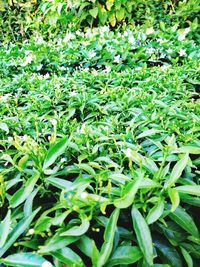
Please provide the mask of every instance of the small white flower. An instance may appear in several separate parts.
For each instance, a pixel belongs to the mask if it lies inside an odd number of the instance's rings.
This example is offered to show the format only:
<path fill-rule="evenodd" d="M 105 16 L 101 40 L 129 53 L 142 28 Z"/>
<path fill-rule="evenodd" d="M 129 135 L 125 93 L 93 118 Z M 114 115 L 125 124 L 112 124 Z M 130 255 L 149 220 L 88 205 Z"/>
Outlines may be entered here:
<path fill-rule="evenodd" d="M 165 42 L 164 41 L 162 38 L 158 38 L 157 41 L 158 42 L 161 44 Z"/>
<path fill-rule="evenodd" d="M 131 44 L 135 44 L 135 38 L 132 36 L 131 35 L 128 39 L 128 42 Z"/>
<path fill-rule="evenodd" d="M 63 163 L 67 160 L 65 158 L 61 158 L 60 162 Z"/>
<path fill-rule="evenodd" d="M 50 123 L 51 122 L 53 126 L 57 125 L 57 123 L 56 119 L 52 118 L 54 119 L 50 119 Z"/>
<path fill-rule="evenodd" d="M 148 54 L 153 54 L 155 50 L 155 49 L 151 47 L 152 48 L 148 48 L 147 51 Z"/>
<path fill-rule="evenodd" d="M 81 198 L 83 199 L 87 199 L 88 195 L 88 193 L 86 192 L 82 192 L 80 195 Z"/>
<path fill-rule="evenodd" d="M 49 76 L 49 73 L 47 73 L 42 77 L 47 78 L 49 78 L 50 74 Z"/>
<path fill-rule="evenodd" d="M 100 32 L 103 32 L 104 33 L 109 31 L 109 27 L 108 26 L 104 26 L 100 28 Z"/>
<path fill-rule="evenodd" d="M 43 262 L 41 267 L 52 267 L 52 265 L 49 261 L 45 261 Z"/>
<path fill-rule="evenodd" d="M 39 64 L 36 68 L 37 71 L 41 70 L 43 66 L 42 64 Z"/>
<path fill-rule="evenodd" d="M 114 57 L 114 61 L 113 62 L 118 64 L 120 61 L 120 55 L 118 55 Z"/>
<path fill-rule="evenodd" d="M 33 57 L 30 53 L 26 58 L 25 61 L 26 66 L 27 65 L 31 63 L 33 59 Z"/>
<path fill-rule="evenodd" d="M 184 33 L 179 33 L 178 36 L 178 40 L 181 41 L 185 40 L 186 34 Z"/>
<path fill-rule="evenodd" d="M 185 35 L 189 33 L 190 31 L 190 27 L 187 27 L 187 29 L 186 27 L 184 31 Z"/>
<path fill-rule="evenodd" d="M 128 36 L 128 32 L 126 30 L 123 35 L 125 36 L 123 37 L 127 37 Z"/>
<path fill-rule="evenodd" d="M 96 56 L 96 52 L 94 50 L 90 50 L 88 54 L 88 58 L 91 59 L 95 57 Z"/>
<path fill-rule="evenodd" d="M 149 35 L 154 33 L 156 31 L 152 28 L 154 27 L 151 27 L 146 29 L 146 34 Z"/>
<path fill-rule="evenodd" d="M 174 51 L 170 48 L 169 49 L 165 51 L 169 54 L 170 54 Z"/>
<path fill-rule="evenodd" d="M 182 58 L 182 56 L 186 56 L 186 50 L 185 49 L 181 49 L 179 50 L 179 54 Z"/>
<path fill-rule="evenodd" d="M 33 235 L 35 231 L 34 230 L 32 227 L 31 229 L 29 229 L 28 233 L 29 235 Z"/>
<path fill-rule="evenodd" d="M 8 137 L 8 142 L 12 142 L 13 141 L 13 137 Z"/>
<path fill-rule="evenodd" d="M 107 73 L 111 72 L 111 67 L 110 66 L 106 66 L 105 69 L 105 70 Z"/>
<path fill-rule="evenodd" d="M 64 43 L 66 43 L 75 37 L 74 36 L 73 34 L 69 32 L 69 33 L 66 34 L 63 40 Z"/>
<path fill-rule="evenodd" d="M 131 152 L 132 152 L 130 148 L 127 148 L 126 152 L 126 156 L 129 157 L 133 156 L 132 155 Z"/>
<path fill-rule="evenodd" d="M 162 68 L 160 69 L 164 71 L 169 69 L 170 67 L 170 65 L 164 65 L 159 68 Z"/>
<path fill-rule="evenodd" d="M 78 93 L 74 91 L 73 91 L 69 93 L 69 97 L 70 95 L 72 97 L 77 95 Z"/>

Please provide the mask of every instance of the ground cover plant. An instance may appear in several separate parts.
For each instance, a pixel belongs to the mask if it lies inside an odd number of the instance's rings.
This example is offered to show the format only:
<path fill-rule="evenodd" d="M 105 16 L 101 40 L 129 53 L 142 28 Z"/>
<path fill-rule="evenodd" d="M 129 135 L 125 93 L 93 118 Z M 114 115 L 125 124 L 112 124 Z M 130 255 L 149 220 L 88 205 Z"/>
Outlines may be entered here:
<path fill-rule="evenodd" d="M 200 203 L 199 166 L 200 143 L 199 138 L 200 121 L 199 90 L 199 41 L 195 35 L 198 31 L 196 22 L 189 27 L 181 28 L 175 25 L 166 29 L 157 29 L 150 27 L 144 30 L 139 27 L 113 32 L 106 26 L 92 30 L 69 32 L 56 39 L 46 41 L 40 36 L 18 43 L 2 44 L 0 51 L 0 182 L 0 260 L 3 266 L 64 266 L 144 266 L 166 267 L 199 266 L 200 261 L 199 210 Z"/>

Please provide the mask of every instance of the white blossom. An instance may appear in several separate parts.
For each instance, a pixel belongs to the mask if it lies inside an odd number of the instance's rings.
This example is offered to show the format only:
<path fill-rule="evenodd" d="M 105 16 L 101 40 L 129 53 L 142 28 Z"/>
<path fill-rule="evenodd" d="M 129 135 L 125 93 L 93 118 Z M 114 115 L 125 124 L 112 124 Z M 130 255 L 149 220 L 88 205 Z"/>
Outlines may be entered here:
<path fill-rule="evenodd" d="M 148 28 L 146 30 L 146 34 L 149 35 L 154 33 L 155 31 L 153 27 Z"/>
<path fill-rule="evenodd" d="M 118 64 L 120 61 L 120 55 L 118 55 L 114 57 L 114 61 L 113 62 Z"/>
<path fill-rule="evenodd" d="M 165 51 L 170 54 L 173 52 L 173 51 L 170 47 L 168 50 Z"/>
<path fill-rule="evenodd" d="M 186 50 L 185 49 L 181 49 L 179 50 L 179 54 L 182 58 L 182 56 L 186 56 Z"/>
<path fill-rule="evenodd" d="M 87 199 L 88 195 L 88 193 L 86 192 L 82 192 L 80 196 L 82 199 Z"/>
<path fill-rule="evenodd" d="M 57 123 L 56 119 L 52 118 L 51 120 L 50 118 L 50 122 L 51 122 L 53 126 L 57 125 Z"/>
<path fill-rule="evenodd" d="M 135 38 L 132 36 L 131 35 L 128 39 L 128 42 L 131 44 L 135 44 Z"/>
<path fill-rule="evenodd" d="M 111 67 L 110 66 L 106 66 L 105 69 L 105 70 L 107 73 L 111 72 Z"/>
<path fill-rule="evenodd" d="M 43 262 L 41 267 L 52 267 L 52 265 L 49 261 L 45 261 Z"/>

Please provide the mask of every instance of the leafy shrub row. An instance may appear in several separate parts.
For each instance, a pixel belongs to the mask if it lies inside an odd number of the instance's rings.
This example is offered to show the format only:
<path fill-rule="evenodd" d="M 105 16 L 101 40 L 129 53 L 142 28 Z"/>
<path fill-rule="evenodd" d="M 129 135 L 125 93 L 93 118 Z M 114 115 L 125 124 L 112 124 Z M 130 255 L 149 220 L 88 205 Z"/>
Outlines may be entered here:
<path fill-rule="evenodd" d="M 193 29 L 172 30 L 164 32 L 147 28 L 146 32 L 125 30 L 123 34 L 115 34 L 105 27 L 83 33 L 68 33 L 62 38 L 47 42 L 40 38 L 30 42 L 5 44 L 0 49 L 0 68 L 1 78 L 0 83 L 1 117 L 0 126 L 0 261 L 5 266 L 36 266 L 40 267 L 89 266 L 143 266 L 168 267 L 197 266 L 200 259 L 200 245 L 198 212 L 200 204 L 199 165 L 200 145 L 199 141 L 200 115 L 198 89 L 199 91 L 199 46 L 192 33 Z"/>
<path fill-rule="evenodd" d="M 186 27 L 192 24 L 198 25 L 198 13 L 200 10 L 199 0 L 193 0 L 174 1 L 150 0 L 146 1 L 136 0 L 132 1 L 126 0 L 109 0 L 105 1 L 101 0 L 95 0 L 91 1 L 85 0 L 79 1 L 75 0 L 67 1 L 51 1 L 47 0 L 43 1 L 0 1 L 0 24 L 1 28 L 0 33 L 1 39 L 8 42 L 11 40 L 20 41 L 33 35 L 41 34 L 47 38 L 64 33 L 70 28 L 72 30 L 82 27 L 109 25 L 113 28 L 122 27 L 128 24 L 134 26 L 142 25 L 145 27 L 158 26 L 160 23 L 161 28 L 167 27 L 172 24 L 172 25 L 177 24 L 181 27 Z"/>

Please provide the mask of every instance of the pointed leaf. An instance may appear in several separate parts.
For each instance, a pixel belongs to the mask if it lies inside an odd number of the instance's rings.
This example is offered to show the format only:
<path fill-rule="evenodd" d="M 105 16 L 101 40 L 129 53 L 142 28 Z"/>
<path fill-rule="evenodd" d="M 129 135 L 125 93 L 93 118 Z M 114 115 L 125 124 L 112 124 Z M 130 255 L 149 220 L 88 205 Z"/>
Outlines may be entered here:
<path fill-rule="evenodd" d="M 50 148 L 47 152 L 46 158 L 45 158 L 43 166 L 43 170 L 47 169 L 47 168 L 53 164 L 60 155 L 64 153 L 66 148 L 68 144 L 67 140 L 69 139 L 65 137 L 65 138 L 60 139 L 58 142 L 51 147 Z"/>
<path fill-rule="evenodd" d="M 85 234 L 89 228 L 90 224 L 90 223 L 87 217 L 86 217 L 82 219 L 82 221 L 81 225 L 72 227 L 72 228 L 66 231 L 61 233 L 61 236 L 79 236 Z"/>
<path fill-rule="evenodd" d="M 30 225 L 32 221 L 38 212 L 39 212 L 40 208 L 40 207 L 34 211 L 28 218 L 26 217 L 19 221 L 15 228 L 13 229 L 8 237 L 7 241 L 1 249 L 0 247 L 0 257 L 9 249 L 18 238 L 21 234 L 23 234 Z"/>
<path fill-rule="evenodd" d="M 188 153 L 186 153 L 183 158 L 178 161 L 173 168 L 171 174 L 169 178 L 165 183 L 165 188 L 169 187 L 175 183 L 180 177 L 183 171 L 187 165 L 189 158 L 189 157 Z"/>
<path fill-rule="evenodd" d="M 147 216 L 146 220 L 148 224 L 151 224 L 158 220 L 162 215 L 164 210 L 164 202 L 161 198 L 160 201 L 151 209 L 150 210 Z"/>
<path fill-rule="evenodd" d="M 50 253 L 50 254 L 63 263 L 64 263 L 70 266 L 82 267 L 85 266 L 82 260 L 78 254 L 77 254 L 71 249 L 67 247 L 53 252 Z"/>
<path fill-rule="evenodd" d="M 140 260 L 143 256 L 141 251 L 138 247 L 128 246 L 120 246 L 115 250 L 108 263 L 107 266 L 111 267 L 114 266 L 122 264 L 123 265 L 128 264 L 132 264 Z"/>
<path fill-rule="evenodd" d="M 114 205 L 118 208 L 126 208 L 130 206 L 133 202 L 136 194 L 141 184 L 142 180 L 144 176 L 144 173 L 141 172 L 140 174 L 139 171 L 136 179 L 138 180 L 129 183 L 126 188 L 124 196 L 114 201 Z"/>
<path fill-rule="evenodd" d="M 184 186 L 180 186 L 176 187 L 176 190 L 180 193 L 184 193 L 193 195 L 200 196 L 200 185 L 182 185 Z"/>
<path fill-rule="evenodd" d="M 11 197 L 10 202 L 11 207 L 14 208 L 18 206 L 26 200 L 33 190 L 36 183 L 39 178 L 40 175 L 39 172 L 37 172 L 29 179 L 28 180 L 22 188 L 20 189 Z"/>
<path fill-rule="evenodd" d="M 17 253 L 9 256 L 2 260 L 0 261 L 2 262 L 8 266 L 27 267 L 41 267 L 44 262 L 47 262 L 43 257 L 35 253 L 29 252 L 25 252 L 27 253 Z M 50 264 L 49 262 L 49 264 L 48 267 Z"/>
<path fill-rule="evenodd" d="M 153 265 L 153 245 L 150 231 L 148 226 L 145 220 L 141 214 L 138 209 L 136 209 L 133 205 L 131 212 L 131 213 L 133 224 L 134 231 L 135 231 L 139 246 L 147 263 L 151 266 Z"/>
<path fill-rule="evenodd" d="M 4 245 L 8 236 L 9 232 L 10 225 L 11 221 L 11 212 L 12 211 L 8 210 L 7 214 L 3 221 L 1 222 L 0 227 L 0 248 Z"/>
<path fill-rule="evenodd" d="M 104 265 L 108 260 L 112 251 L 113 247 L 113 243 L 115 234 L 117 227 L 117 223 L 120 211 L 119 209 L 115 209 L 111 215 L 110 217 L 104 233 L 104 242 L 101 249 L 98 259 L 98 266 L 100 267 Z"/>

